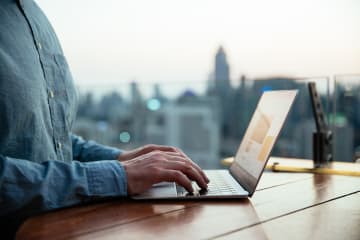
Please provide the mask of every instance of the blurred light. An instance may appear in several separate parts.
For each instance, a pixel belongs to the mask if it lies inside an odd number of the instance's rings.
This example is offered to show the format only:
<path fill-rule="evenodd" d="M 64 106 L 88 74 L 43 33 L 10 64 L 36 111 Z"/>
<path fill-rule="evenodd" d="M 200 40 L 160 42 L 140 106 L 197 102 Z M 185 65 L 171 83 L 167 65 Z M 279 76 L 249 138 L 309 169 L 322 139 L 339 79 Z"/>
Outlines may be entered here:
<path fill-rule="evenodd" d="M 273 90 L 272 89 L 272 87 L 270 86 L 266 86 L 262 87 L 261 91 L 264 92 Z"/>
<path fill-rule="evenodd" d="M 337 127 L 342 128 L 340 127 L 345 127 L 348 123 L 346 116 L 342 114 L 339 113 L 335 115 L 331 114 L 329 117 L 330 122 L 334 124 Z"/>
<path fill-rule="evenodd" d="M 131 139 L 131 136 L 129 132 L 125 131 L 124 131 L 120 133 L 119 138 L 122 143 L 129 143 Z"/>
<path fill-rule="evenodd" d="M 154 98 L 150 99 L 147 102 L 147 108 L 152 111 L 156 111 L 160 109 L 161 105 L 161 103 L 158 99 Z"/>

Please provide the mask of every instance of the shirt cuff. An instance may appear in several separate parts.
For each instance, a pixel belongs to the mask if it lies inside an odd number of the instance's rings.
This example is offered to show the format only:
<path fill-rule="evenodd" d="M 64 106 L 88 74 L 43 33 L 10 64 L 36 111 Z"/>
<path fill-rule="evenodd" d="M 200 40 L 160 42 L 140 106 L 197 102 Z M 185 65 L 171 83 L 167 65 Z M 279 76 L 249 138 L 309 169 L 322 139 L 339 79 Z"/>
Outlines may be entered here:
<path fill-rule="evenodd" d="M 119 156 L 122 152 L 120 149 L 115 148 L 111 147 L 107 147 L 106 150 L 105 148 L 102 154 L 102 159 L 111 160 L 117 160 Z"/>
<path fill-rule="evenodd" d="M 118 160 L 104 160 L 102 161 L 88 162 L 86 170 L 88 183 L 88 188 L 90 196 L 97 197 L 108 197 L 123 196 L 127 196 L 127 181 L 126 174 L 125 170 Z"/>

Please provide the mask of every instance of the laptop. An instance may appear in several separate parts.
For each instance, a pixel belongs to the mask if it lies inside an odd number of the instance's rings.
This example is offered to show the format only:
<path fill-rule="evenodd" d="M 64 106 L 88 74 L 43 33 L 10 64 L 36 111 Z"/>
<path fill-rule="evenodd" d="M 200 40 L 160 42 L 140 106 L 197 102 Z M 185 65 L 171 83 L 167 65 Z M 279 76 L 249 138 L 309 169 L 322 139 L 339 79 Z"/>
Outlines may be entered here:
<path fill-rule="evenodd" d="M 208 189 L 200 189 L 194 181 L 193 184 L 194 192 L 190 193 L 180 186 L 173 182 L 164 182 L 153 185 L 150 189 L 143 193 L 132 197 L 134 199 L 180 199 L 237 198 L 245 198 L 250 197 L 254 194 L 257 185 L 264 170 L 269 157 L 297 94 L 298 90 L 281 90 L 277 91 L 267 91 L 262 94 L 254 113 L 243 138 L 237 151 L 234 161 L 228 170 L 206 170 L 204 171 L 210 181 L 208 185 Z"/>

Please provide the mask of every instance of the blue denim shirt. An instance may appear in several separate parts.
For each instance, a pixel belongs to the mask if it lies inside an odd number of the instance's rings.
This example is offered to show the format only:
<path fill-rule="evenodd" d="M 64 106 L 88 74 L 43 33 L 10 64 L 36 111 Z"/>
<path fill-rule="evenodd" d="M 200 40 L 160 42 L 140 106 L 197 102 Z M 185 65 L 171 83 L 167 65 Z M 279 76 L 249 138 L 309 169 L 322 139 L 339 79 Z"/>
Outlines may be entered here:
<path fill-rule="evenodd" d="M 73 205 L 104 197 L 123 196 L 127 195 L 127 183 L 125 171 L 119 161 L 115 160 L 121 152 L 119 149 L 108 147 L 89 141 L 85 141 L 81 138 L 72 134 L 71 130 L 75 117 L 77 105 L 77 96 L 72 77 L 61 47 L 54 31 L 46 17 L 33 0 L 0 0 L 0 216 L 28 215 L 39 212 Z"/>

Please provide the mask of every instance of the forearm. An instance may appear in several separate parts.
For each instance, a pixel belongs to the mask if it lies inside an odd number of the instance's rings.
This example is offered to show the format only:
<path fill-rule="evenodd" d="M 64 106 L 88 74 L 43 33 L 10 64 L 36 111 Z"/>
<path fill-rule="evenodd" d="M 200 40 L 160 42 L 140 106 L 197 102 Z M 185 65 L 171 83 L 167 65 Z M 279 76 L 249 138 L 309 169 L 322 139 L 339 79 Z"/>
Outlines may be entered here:
<path fill-rule="evenodd" d="M 104 161 L 85 163 L 74 161 L 70 163 L 71 164 L 58 161 L 47 161 L 40 164 L 24 160 L 10 158 L 0 155 L 0 216 L 11 215 L 27 216 L 44 211 L 65 207 L 78 204 L 100 198 L 120 196 L 126 196 L 127 192 L 127 182 L 125 172 L 121 164 L 117 161 Z"/>
<path fill-rule="evenodd" d="M 76 160 L 83 162 L 95 161 L 104 160 L 114 160 L 118 159 L 118 156 L 123 152 L 119 149 L 103 145 L 100 144 L 93 141 L 87 141 L 80 137 L 72 134 L 73 158 Z"/>

